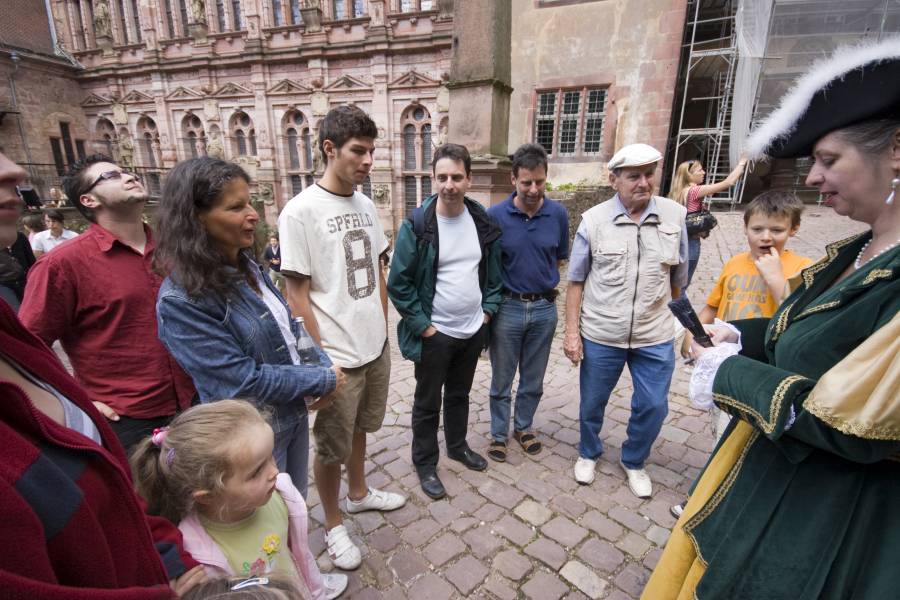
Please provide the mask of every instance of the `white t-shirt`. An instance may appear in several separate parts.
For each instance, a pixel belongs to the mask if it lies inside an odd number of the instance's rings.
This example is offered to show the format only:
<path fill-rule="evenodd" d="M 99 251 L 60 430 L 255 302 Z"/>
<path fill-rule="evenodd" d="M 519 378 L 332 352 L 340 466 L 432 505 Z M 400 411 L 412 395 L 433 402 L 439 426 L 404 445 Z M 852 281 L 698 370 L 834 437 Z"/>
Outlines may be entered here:
<path fill-rule="evenodd" d="M 338 196 L 314 184 L 286 204 L 279 218 L 282 272 L 287 271 L 310 276 L 310 299 L 321 337 L 323 348 L 338 366 L 352 368 L 367 364 L 380 356 L 387 335 L 379 282 L 379 256 L 389 247 L 372 200 L 357 191 L 351 196 Z"/>
<path fill-rule="evenodd" d="M 477 333 L 484 321 L 482 306 L 482 293 L 480 287 L 478 270 L 482 255 L 475 224 L 466 207 L 461 215 L 450 218 L 437 215 L 439 248 L 438 267 L 431 319 L 432 325 L 443 334 L 459 339 L 466 339 Z"/>
<path fill-rule="evenodd" d="M 297 341 L 290 327 L 290 315 L 278 297 L 269 289 L 261 275 L 257 275 L 257 281 L 260 288 L 262 299 L 272 315 L 275 319 L 283 337 L 290 354 L 293 364 L 297 365 L 302 364 L 296 347 Z"/>
<path fill-rule="evenodd" d="M 70 230 L 64 229 L 59 237 L 52 236 L 52 231 L 48 229 L 35 234 L 31 243 L 33 251 L 46 253 L 55 248 L 63 242 L 78 236 L 76 232 Z"/>

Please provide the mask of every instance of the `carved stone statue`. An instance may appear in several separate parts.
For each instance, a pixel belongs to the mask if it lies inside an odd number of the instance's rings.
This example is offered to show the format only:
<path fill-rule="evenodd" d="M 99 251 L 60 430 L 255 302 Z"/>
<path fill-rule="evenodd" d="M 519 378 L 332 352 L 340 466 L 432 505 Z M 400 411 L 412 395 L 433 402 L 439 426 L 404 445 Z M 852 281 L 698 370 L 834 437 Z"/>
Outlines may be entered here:
<path fill-rule="evenodd" d="M 111 37 L 111 27 L 110 12 L 107 0 L 96 0 L 95 2 L 93 19 L 94 31 L 96 37 Z"/>
<path fill-rule="evenodd" d="M 313 137 L 312 144 L 313 168 L 313 173 L 319 173 L 324 172 L 324 158 L 320 149 L 318 134 Z"/>
<path fill-rule="evenodd" d="M 121 135 L 119 142 L 119 164 L 123 167 L 133 168 L 134 164 L 134 145 L 129 135 Z"/>
<path fill-rule="evenodd" d="M 264 205 L 270 205 L 274 204 L 274 190 L 272 184 L 266 183 L 258 183 L 258 199 L 263 202 Z"/>
<path fill-rule="evenodd" d="M 204 0 L 191 0 L 191 9 L 193 17 L 195 23 L 206 23 L 207 21 L 205 9 L 205 4 Z"/>
<path fill-rule="evenodd" d="M 213 129 L 210 133 L 210 138 L 206 145 L 206 152 L 209 157 L 221 159 L 224 158 L 224 150 L 220 134 L 217 129 Z"/>

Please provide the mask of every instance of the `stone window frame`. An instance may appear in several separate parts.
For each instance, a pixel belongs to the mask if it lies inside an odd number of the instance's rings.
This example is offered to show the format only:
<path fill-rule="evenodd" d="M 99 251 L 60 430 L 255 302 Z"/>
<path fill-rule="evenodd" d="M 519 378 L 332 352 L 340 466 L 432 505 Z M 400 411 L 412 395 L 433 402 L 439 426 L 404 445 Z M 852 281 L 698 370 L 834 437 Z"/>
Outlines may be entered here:
<path fill-rule="evenodd" d="M 58 132 L 54 132 L 48 136 L 51 150 L 57 172 L 61 176 L 71 167 L 74 162 L 85 157 L 86 153 L 84 137 L 76 137 L 76 129 L 80 129 L 75 122 L 66 117 L 58 119 Z"/>
<path fill-rule="evenodd" d="M 400 136 L 400 159 L 404 204 L 404 211 L 407 215 L 432 194 L 431 167 L 431 158 L 433 154 L 433 141 L 434 131 L 433 118 L 429 110 L 423 104 L 415 103 L 406 107 L 401 113 L 399 132 Z M 414 198 L 410 198 L 413 188 L 415 188 Z M 416 117 L 421 110 L 421 118 Z M 412 141 L 412 148 L 408 145 Z"/>
<path fill-rule="evenodd" d="M 597 84 L 562 87 L 538 88 L 534 90 L 531 121 L 532 129 L 531 141 L 542 145 L 551 160 L 567 160 L 599 157 L 603 152 L 604 129 L 609 101 L 609 85 Z M 559 148 L 562 143 L 562 126 L 564 122 L 575 123 L 574 139 L 571 143 L 575 146 L 574 151 L 564 151 Z M 596 149 L 586 151 L 586 133 L 589 121 L 600 121 L 592 131 L 599 131 L 599 137 L 590 141 L 591 145 L 596 145 Z M 591 93 L 602 94 L 601 110 L 589 112 Z M 567 100 L 571 100 L 571 93 L 579 93 L 577 112 L 568 112 L 564 110 Z M 541 125 L 552 124 L 550 148 L 542 140 Z M 546 112 L 544 101 L 550 94 L 554 95 L 552 113 Z"/>
<path fill-rule="evenodd" d="M 236 110 L 229 120 L 229 136 L 232 141 L 232 156 L 258 156 L 255 128 L 253 119 L 245 110 Z M 247 118 L 245 120 L 242 115 Z"/>
<path fill-rule="evenodd" d="M 438 0 L 390 0 L 390 13 L 397 14 L 412 14 L 422 12 L 426 12 L 437 11 L 438 7 Z"/>
<path fill-rule="evenodd" d="M 194 113 L 189 110 L 181 120 L 181 149 L 185 159 L 189 159 L 207 155 L 206 148 L 207 135 L 202 120 Z"/>
<path fill-rule="evenodd" d="M 342 21 L 365 18 L 368 14 L 368 3 L 364 0 L 329 0 L 328 4 L 328 8 L 332 20 L 337 21 Z M 342 7 L 341 11 L 338 10 L 338 6 Z M 360 9 L 357 15 L 357 6 Z"/>
<path fill-rule="evenodd" d="M 283 156 L 284 188 L 291 191 L 291 198 L 314 183 L 314 158 L 316 150 L 313 145 L 316 138 L 313 126 L 306 113 L 298 108 L 291 108 L 285 112 L 281 122 L 281 140 L 280 149 Z M 291 130 L 295 135 L 294 141 L 296 152 L 296 167 L 293 163 L 291 148 Z"/>

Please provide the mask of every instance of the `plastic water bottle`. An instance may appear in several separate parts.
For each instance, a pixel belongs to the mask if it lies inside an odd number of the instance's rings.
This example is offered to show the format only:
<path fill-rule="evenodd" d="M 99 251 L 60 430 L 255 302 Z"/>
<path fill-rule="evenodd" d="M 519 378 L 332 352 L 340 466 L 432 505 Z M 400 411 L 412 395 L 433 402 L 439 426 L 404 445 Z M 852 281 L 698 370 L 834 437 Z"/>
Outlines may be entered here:
<path fill-rule="evenodd" d="M 315 348 L 315 343 L 305 328 L 305 322 L 303 317 L 297 317 L 294 319 L 298 326 L 298 334 L 296 337 L 296 347 L 299 358 L 303 364 L 312 364 L 317 365 L 321 363 Z"/>
<path fill-rule="evenodd" d="M 298 327 L 298 334 L 296 337 L 296 349 L 300 360 L 302 364 L 313 365 L 320 365 L 321 363 L 315 349 L 315 343 L 305 328 L 305 322 L 303 317 L 297 317 L 294 319 Z M 316 401 L 316 397 L 307 395 L 304 399 L 308 407 Z"/>

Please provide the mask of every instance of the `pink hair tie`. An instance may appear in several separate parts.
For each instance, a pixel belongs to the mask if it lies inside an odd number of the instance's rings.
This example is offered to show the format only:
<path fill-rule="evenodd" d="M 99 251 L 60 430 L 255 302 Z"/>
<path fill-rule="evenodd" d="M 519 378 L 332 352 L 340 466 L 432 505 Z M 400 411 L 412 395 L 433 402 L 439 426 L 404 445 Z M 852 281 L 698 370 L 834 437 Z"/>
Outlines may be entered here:
<path fill-rule="evenodd" d="M 157 447 L 161 449 L 163 443 L 166 438 L 169 431 L 169 426 L 154 429 L 151 438 L 152 443 Z M 166 452 L 165 458 L 166 466 L 171 468 L 175 455 L 175 449 L 171 446 Z"/>
<path fill-rule="evenodd" d="M 157 447 L 161 447 L 166 437 L 169 430 L 168 426 L 160 428 L 155 428 L 152 433 L 151 438 L 152 443 Z"/>

